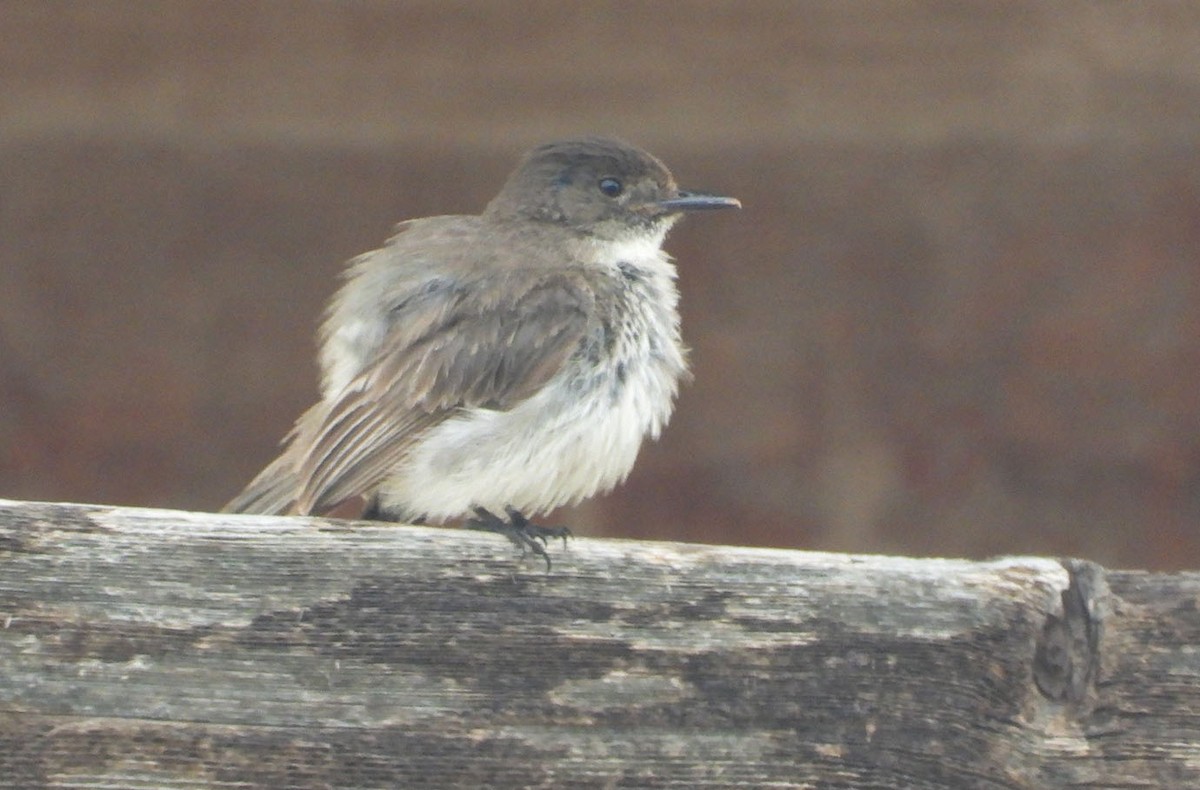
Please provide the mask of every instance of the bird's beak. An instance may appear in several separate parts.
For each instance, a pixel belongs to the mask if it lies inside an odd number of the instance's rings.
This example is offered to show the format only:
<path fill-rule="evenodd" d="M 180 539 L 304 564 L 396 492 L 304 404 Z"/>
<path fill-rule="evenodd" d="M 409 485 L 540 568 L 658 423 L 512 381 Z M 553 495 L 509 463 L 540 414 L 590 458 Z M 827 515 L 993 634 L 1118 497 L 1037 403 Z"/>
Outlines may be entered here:
<path fill-rule="evenodd" d="M 731 208 L 741 208 L 741 202 L 735 198 L 714 195 L 693 191 L 679 190 L 675 197 L 657 202 L 659 208 L 669 212 L 676 212 L 708 210 Z"/>

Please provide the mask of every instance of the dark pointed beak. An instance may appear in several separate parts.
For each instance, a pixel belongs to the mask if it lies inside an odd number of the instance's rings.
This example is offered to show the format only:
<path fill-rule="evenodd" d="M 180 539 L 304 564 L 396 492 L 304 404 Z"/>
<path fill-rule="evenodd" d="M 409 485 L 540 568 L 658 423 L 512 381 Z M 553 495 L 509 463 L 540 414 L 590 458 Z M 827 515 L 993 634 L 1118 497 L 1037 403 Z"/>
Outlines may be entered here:
<path fill-rule="evenodd" d="M 671 212 L 694 211 L 734 208 L 741 208 L 741 202 L 735 198 L 721 196 L 686 190 L 678 190 L 676 197 L 657 202 L 661 209 Z"/>

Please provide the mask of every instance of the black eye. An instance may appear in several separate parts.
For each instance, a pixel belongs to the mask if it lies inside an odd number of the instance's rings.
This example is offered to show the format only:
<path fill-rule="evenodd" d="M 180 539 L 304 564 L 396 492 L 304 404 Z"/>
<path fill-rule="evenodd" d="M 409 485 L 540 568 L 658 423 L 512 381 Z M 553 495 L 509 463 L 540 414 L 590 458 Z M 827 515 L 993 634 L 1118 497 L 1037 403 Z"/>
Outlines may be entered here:
<path fill-rule="evenodd" d="M 624 188 L 622 183 L 616 178 L 602 178 L 598 183 L 599 190 L 609 197 L 616 197 L 623 193 Z"/>

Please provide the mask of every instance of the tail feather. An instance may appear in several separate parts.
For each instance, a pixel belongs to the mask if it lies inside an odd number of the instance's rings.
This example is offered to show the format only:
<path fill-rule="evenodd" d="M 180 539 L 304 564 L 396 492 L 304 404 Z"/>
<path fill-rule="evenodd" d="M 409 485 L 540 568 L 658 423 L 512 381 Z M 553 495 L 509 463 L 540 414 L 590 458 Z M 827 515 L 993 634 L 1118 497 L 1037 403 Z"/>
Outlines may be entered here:
<path fill-rule="evenodd" d="M 245 489 L 222 508 L 222 512 L 257 514 L 272 514 L 281 515 L 295 512 L 295 504 L 300 488 L 299 478 L 294 469 L 294 462 L 286 452 L 268 466 L 247 485 Z"/>

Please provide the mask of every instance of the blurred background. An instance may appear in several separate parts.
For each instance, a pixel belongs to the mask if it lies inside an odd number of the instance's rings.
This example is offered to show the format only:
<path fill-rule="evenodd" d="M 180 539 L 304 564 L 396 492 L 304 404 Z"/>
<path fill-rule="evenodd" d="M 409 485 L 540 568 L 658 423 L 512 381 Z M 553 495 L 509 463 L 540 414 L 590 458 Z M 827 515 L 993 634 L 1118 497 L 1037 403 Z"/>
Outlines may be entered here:
<path fill-rule="evenodd" d="M 556 517 L 586 534 L 855 551 L 984 557 L 1002 553 L 1071 554 L 1122 567 L 1200 568 L 1200 5 L 1174 2 L 725 2 L 519 3 L 358 0 L 0 0 L 0 497 L 216 509 L 274 456 L 278 440 L 315 396 L 314 329 L 344 260 L 380 245 L 404 217 L 480 211 L 524 148 L 578 132 L 619 135 L 660 155 L 685 185 L 740 196 L 744 212 L 691 218 L 667 242 L 680 264 L 684 320 L 695 374 L 662 441 L 646 447 L 626 486 Z"/>

